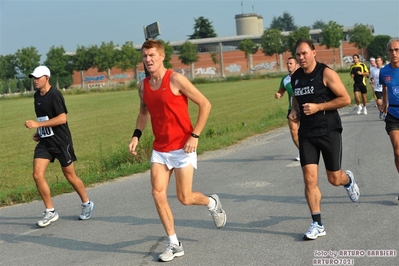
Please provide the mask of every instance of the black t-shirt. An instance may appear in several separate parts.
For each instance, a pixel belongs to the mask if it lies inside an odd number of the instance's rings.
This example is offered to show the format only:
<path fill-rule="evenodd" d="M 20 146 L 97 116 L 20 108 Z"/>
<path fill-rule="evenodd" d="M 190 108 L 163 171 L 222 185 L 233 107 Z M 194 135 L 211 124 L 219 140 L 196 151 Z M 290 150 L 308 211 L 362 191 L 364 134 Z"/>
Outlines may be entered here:
<path fill-rule="evenodd" d="M 299 106 L 300 114 L 300 125 L 298 135 L 306 137 L 323 136 L 328 134 L 334 130 L 342 131 L 341 120 L 337 110 L 320 111 L 311 115 L 305 115 L 303 111 L 303 104 L 308 103 L 321 103 L 333 100 L 336 96 L 329 88 L 324 85 L 323 78 L 323 72 L 327 65 L 317 62 L 315 69 L 310 74 L 306 74 L 302 68 L 295 71 L 291 78 L 291 84 L 297 101 Z"/>
<path fill-rule="evenodd" d="M 55 88 L 51 87 L 49 91 L 44 95 L 40 95 L 40 91 L 36 91 L 34 95 L 34 105 L 37 118 L 38 121 L 45 121 L 55 117 L 63 113 L 67 114 L 68 113 L 64 98 L 60 91 Z M 40 137 L 40 144 L 51 147 L 56 146 L 60 146 L 68 144 L 72 144 L 72 139 L 70 131 L 67 123 L 61 125 L 53 127 L 44 127 L 38 128 L 38 133 Z"/>

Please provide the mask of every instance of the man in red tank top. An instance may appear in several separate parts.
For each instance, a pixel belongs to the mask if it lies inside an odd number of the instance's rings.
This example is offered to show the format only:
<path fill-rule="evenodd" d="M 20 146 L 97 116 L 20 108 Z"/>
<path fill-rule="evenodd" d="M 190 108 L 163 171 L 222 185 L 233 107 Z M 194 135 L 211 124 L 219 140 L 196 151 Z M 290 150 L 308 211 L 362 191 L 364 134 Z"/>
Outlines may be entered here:
<path fill-rule="evenodd" d="M 184 205 L 202 205 L 208 207 L 217 228 L 222 228 L 226 222 L 226 216 L 219 198 L 216 194 L 206 196 L 200 192 L 192 191 L 194 168 L 197 168 L 197 156 L 196 151 L 200 134 L 204 127 L 210 113 L 211 105 L 207 98 L 182 74 L 166 69 L 163 64 L 165 56 L 164 48 L 161 42 L 157 40 L 147 40 L 142 46 L 142 60 L 150 75 L 139 84 L 140 109 L 132 139 L 129 145 L 129 151 L 135 155 L 140 136 L 150 117 L 154 137 L 153 150 L 151 160 L 151 175 L 152 193 L 158 214 L 168 237 L 169 242 L 165 251 L 158 256 L 161 261 L 171 261 L 175 257 L 179 257 L 184 255 L 183 245 L 178 240 L 174 226 L 174 218 L 167 197 L 167 191 L 170 178 L 173 172 L 175 173 L 177 198 Z M 188 111 L 188 99 L 199 106 L 199 110 L 197 120 L 193 128 Z"/>

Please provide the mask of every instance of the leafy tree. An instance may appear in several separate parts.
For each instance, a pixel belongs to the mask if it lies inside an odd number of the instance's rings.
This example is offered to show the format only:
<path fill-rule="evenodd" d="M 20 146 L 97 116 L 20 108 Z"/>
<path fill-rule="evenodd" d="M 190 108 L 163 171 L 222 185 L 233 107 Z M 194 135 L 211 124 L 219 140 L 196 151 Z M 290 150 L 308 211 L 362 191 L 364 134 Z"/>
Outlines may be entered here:
<path fill-rule="evenodd" d="M 81 80 L 81 88 L 84 88 L 84 71 L 86 71 L 91 68 L 95 66 L 95 56 L 98 52 L 98 47 L 96 46 L 85 47 L 83 46 L 78 46 L 75 54 L 73 57 L 73 69 L 80 72 Z"/>
<path fill-rule="evenodd" d="M 66 76 L 62 76 L 58 77 L 58 80 L 60 88 L 67 88 L 73 84 L 73 77 L 72 75 L 68 75 Z"/>
<path fill-rule="evenodd" d="M 386 61 L 388 60 L 387 51 L 387 44 L 391 38 L 391 36 L 387 35 L 376 35 L 373 40 L 368 47 L 369 56 L 371 57 L 375 57 L 380 56 Z"/>
<path fill-rule="evenodd" d="M 110 70 L 114 67 L 117 61 L 116 58 L 117 50 L 116 50 L 113 42 L 111 41 L 110 43 L 106 43 L 102 42 L 101 46 L 99 47 L 98 52 L 94 57 L 95 65 L 98 69 L 99 72 L 107 71 L 108 82 L 108 86 L 110 84 L 111 78 Z"/>
<path fill-rule="evenodd" d="M 296 42 L 301 39 L 309 39 L 310 37 L 310 28 L 305 26 L 303 27 L 301 27 L 296 30 L 292 31 L 289 35 L 288 40 L 288 48 L 293 56 L 297 55 L 296 54 Z"/>
<path fill-rule="evenodd" d="M 355 43 L 355 44 L 357 48 L 362 50 L 362 55 L 364 59 L 364 48 L 367 48 L 369 44 L 373 41 L 374 37 L 367 25 L 359 24 L 355 24 L 354 28 L 348 32 L 349 34 L 350 39 L 350 43 Z"/>
<path fill-rule="evenodd" d="M 15 78 L 16 70 L 15 72 L 16 62 L 16 57 L 14 54 L 4 55 L 0 55 L 0 80 L 4 80 L 5 81 L 7 85 L 8 93 L 12 93 L 11 92 L 10 80 Z"/>
<path fill-rule="evenodd" d="M 329 21 L 327 25 L 323 28 L 322 34 L 323 40 L 321 44 L 326 46 L 327 50 L 328 49 L 332 48 L 333 52 L 334 70 L 336 67 L 336 53 L 335 49 L 340 47 L 341 43 L 341 41 L 344 37 L 343 26 L 333 21 Z"/>
<path fill-rule="evenodd" d="M 215 65 L 216 71 L 217 69 L 217 63 L 218 65 L 220 61 L 219 60 L 217 52 L 212 52 L 210 55 L 212 61 Z"/>
<path fill-rule="evenodd" d="M 270 29 L 277 29 L 281 31 L 292 31 L 297 29 L 297 27 L 294 22 L 294 18 L 287 12 L 284 12 L 282 16 L 277 17 L 273 17 L 272 21 L 270 25 Z"/>
<path fill-rule="evenodd" d="M 137 64 L 142 61 L 141 60 L 141 55 L 134 47 L 133 42 L 126 42 L 121 48 L 121 50 L 116 52 L 117 56 L 117 61 L 115 65 L 115 66 L 119 68 L 123 71 L 125 71 L 128 69 L 133 69 L 137 81 L 138 81 Z"/>
<path fill-rule="evenodd" d="M 41 55 L 38 54 L 38 50 L 34 47 L 32 46 L 26 48 L 18 49 L 15 55 L 16 55 L 16 64 L 18 68 L 21 72 L 27 76 L 38 66 L 39 66 L 39 63 Z M 25 89 L 29 89 L 33 90 L 33 81 L 27 79 L 23 82 L 23 87 L 24 85 Z"/>
<path fill-rule="evenodd" d="M 173 47 L 171 46 L 169 41 L 167 42 L 160 40 L 160 41 L 163 45 L 164 46 L 165 54 L 164 64 L 165 68 L 170 69 L 173 67 L 171 63 L 170 63 L 173 53 Z"/>
<path fill-rule="evenodd" d="M 64 77 L 71 76 L 72 72 L 72 68 L 70 65 L 70 58 L 69 56 L 65 54 L 65 50 L 63 46 L 59 47 L 56 47 L 52 46 L 47 54 L 47 58 L 44 64 L 49 67 L 51 71 L 51 75 L 50 79 L 51 81 L 55 81 L 57 89 L 61 88 L 60 87 L 60 77 Z M 67 87 L 71 84 L 62 84 L 62 87 Z"/>
<path fill-rule="evenodd" d="M 314 22 L 312 26 L 312 29 L 322 29 L 326 26 L 328 25 L 323 21 L 321 20 L 318 20 Z"/>
<path fill-rule="evenodd" d="M 261 37 L 261 41 L 260 43 L 262 47 L 262 52 L 266 55 L 270 56 L 275 55 L 276 57 L 276 61 L 280 64 L 279 60 L 278 55 L 284 53 L 287 49 L 285 42 L 286 42 L 280 30 L 278 29 L 274 29 L 270 28 L 265 30 Z"/>
<path fill-rule="evenodd" d="M 197 53 L 197 45 L 190 43 L 192 42 L 186 41 L 183 45 L 179 47 L 179 54 L 178 59 L 185 65 L 191 65 L 199 60 L 199 57 Z M 192 78 L 194 78 L 194 74 L 192 70 Z"/>
<path fill-rule="evenodd" d="M 247 69 L 249 69 L 249 55 L 255 54 L 258 50 L 258 44 L 254 43 L 251 39 L 244 39 L 239 43 L 238 48 L 239 50 L 243 51 L 247 60 Z"/>
<path fill-rule="evenodd" d="M 208 38 L 217 37 L 217 35 L 214 30 L 211 22 L 207 19 L 202 16 L 196 19 L 195 18 L 194 33 L 191 35 L 189 35 L 189 39 L 197 39 Z"/>

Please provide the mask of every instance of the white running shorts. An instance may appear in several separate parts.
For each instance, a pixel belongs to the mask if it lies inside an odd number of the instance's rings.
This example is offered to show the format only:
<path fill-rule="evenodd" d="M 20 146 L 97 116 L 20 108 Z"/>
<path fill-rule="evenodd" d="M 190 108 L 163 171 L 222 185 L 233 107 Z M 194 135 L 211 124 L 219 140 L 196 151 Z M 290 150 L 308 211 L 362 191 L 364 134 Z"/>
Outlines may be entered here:
<path fill-rule="evenodd" d="M 178 149 L 180 150 L 176 150 L 168 152 L 160 152 L 153 150 L 152 153 L 151 159 L 151 163 L 155 163 L 164 164 L 168 167 L 169 170 L 175 168 L 183 168 L 191 164 L 196 170 L 197 168 L 197 153 L 195 152 L 189 153 L 185 153 L 183 149 Z"/>

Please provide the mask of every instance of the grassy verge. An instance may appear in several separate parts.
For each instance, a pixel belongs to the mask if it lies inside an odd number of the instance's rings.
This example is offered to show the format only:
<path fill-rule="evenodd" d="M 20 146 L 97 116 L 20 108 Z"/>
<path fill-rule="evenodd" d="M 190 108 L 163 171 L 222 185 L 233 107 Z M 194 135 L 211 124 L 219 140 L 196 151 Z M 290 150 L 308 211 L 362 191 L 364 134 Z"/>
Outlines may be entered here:
<path fill-rule="evenodd" d="M 153 140 L 149 123 L 140 141 L 139 155 L 135 157 L 129 154 L 127 148 L 135 123 L 139 107 L 139 101 L 136 89 L 95 92 L 65 93 L 65 98 L 68 109 L 68 122 L 72 133 L 75 150 L 78 160 L 75 164 L 76 171 L 87 186 L 93 184 L 148 170 L 150 165 L 149 160 Z M 285 95 L 283 99 L 275 100 L 274 95 L 279 85 L 280 77 L 249 80 L 241 80 L 232 82 L 204 83 L 200 82 L 196 85 L 212 103 L 212 110 L 207 124 L 202 133 L 198 153 L 226 147 L 246 138 L 258 134 L 286 125 L 286 116 L 288 101 Z M 35 119 L 32 97 L 16 97 L 16 98 L 0 100 L 1 120 L 0 127 L 2 135 L 0 159 L 0 206 L 10 205 L 40 199 L 31 176 L 33 152 L 36 143 L 30 138 L 35 131 L 24 128 L 24 122 L 28 119 Z M 62 193 L 71 192 L 72 188 L 63 176 L 58 161 L 50 165 L 46 173 L 46 178 L 51 188 L 53 196 Z M 340 76 L 352 96 L 352 83 L 347 72 Z M 192 117 L 192 121 L 196 121 L 197 107 L 190 103 L 189 110 Z"/>

